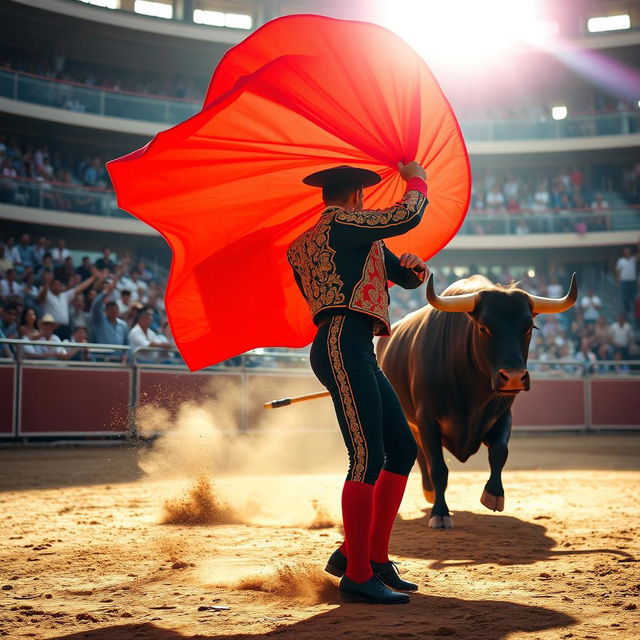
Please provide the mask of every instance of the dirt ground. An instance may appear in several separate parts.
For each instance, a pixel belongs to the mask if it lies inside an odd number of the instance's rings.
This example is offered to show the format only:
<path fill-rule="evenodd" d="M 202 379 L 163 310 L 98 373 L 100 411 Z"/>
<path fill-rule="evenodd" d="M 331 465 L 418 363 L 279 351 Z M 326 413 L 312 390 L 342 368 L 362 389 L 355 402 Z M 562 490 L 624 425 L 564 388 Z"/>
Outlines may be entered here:
<path fill-rule="evenodd" d="M 236 477 L 228 472 L 213 478 L 212 496 L 194 496 L 184 504 L 193 510 L 198 500 L 224 500 L 234 511 L 239 523 L 201 526 L 162 524 L 164 501 L 181 497 L 191 484 L 188 479 L 161 479 L 145 475 L 136 464 L 141 451 L 128 447 L 0 448 L 0 637 L 78 640 L 257 639 L 275 636 L 294 639 L 437 638 L 480 640 L 630 639 L 640 637 L 640 508 L 640 435 L 515 436 L 505 474 L 506 506 L 503 514 L 490 513 L 478 501 L 489 472 L 484 451 L 463 466 L 452 461 L 447 496 L 456 527 L 447 531 L 431 530 L 417 472 L 412 474 L 392 541 L 392 552 L 405 576 L 421 585 L 409 604 L 391 607 L 341 603 L 336 596 L 336 581 L 322 572 L 325 560 L 341 540 L 339 505 L 343 458 L 323 455 L 323 465 L 295 473 Z"/>

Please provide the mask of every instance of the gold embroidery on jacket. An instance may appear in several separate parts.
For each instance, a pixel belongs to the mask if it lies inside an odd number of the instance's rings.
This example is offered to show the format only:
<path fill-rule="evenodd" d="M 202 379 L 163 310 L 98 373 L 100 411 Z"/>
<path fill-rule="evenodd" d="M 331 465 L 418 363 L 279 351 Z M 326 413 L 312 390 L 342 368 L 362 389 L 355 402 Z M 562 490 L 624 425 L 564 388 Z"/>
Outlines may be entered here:
<path fill-rule="evenodd" d="M 369 228 L 381 226 L 391 226 L 405 222 L 421 212 L 426 202 L 426 197 L 419 191 L 413 190 L 406 193 L 402 200 L 390 208 L 377 210 L 367 210 L 345 209 L 338 211 L 335 217 L 336 221 L 342 223 L 362 227 Z"/>
<path fill-rule="evenodd" d="M 381 239 L 373 243 L 365 261 L 361 278 L 354 288 L 349 304 L 349 308 L 366 313 L 375 317 L 374 324 L 374 334 L 379 335 L 389 335 L 389 326 L 387 282 L 387 278 L 384 260 L 383 244 Z"/>
<path fill-rule="evenodd" d="M 341 291 L 344 284 L 336 270 L 334 259 L 335 251 L 329 246 L 329 235 L 330 225 L 334 210 L 330 209 L 324 212 L 316 225 L 297 238 L 291 245 L 288 251 L 289 262 L 299 275 L 301 280 L 305 298 L 310 306 L 312 317 L 321 309 L 328 306 L 344 305 L 345 296 Z"/>
<path fill-rule="evenodd" d="M 366 469 L 368 454 L 362 426 L 358 415 L 351 386 L 345 369 L 340 346 L 340 339 L 345 318 L 344 316 L 334 316 L 331 321 L 328 332 L 328 347 L 331 366 L 340 397 L 342 406 L 354 452 L 353 462 L 350 480 L 362 483 Z"/>

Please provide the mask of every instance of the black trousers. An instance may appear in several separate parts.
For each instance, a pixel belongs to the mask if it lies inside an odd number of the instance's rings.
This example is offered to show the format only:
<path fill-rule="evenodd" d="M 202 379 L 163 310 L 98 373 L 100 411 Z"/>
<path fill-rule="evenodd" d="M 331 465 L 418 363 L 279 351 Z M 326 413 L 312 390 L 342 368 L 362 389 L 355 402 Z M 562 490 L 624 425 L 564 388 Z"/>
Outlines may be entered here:
<path fill-rule="evenodd" d="M 353 312 L 330 316 L 319 328 L 310 352 L 310 361 L 314 373 L 331 394 L 340 428 L 349 454 L 349 468 L 347 480 L 374 484 L 382 469 L 402 475 L 408 475 L 416 459 L 417 447 L 395 391 L 378 365 L 373 348 L 372 320 L 366 315 Z"/>

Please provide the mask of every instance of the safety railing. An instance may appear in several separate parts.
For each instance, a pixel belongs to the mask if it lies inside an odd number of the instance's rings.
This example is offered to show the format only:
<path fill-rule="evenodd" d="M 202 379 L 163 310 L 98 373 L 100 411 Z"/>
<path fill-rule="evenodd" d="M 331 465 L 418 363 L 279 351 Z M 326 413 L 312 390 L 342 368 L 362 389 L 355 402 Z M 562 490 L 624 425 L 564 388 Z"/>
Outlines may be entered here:
<path fill-rule="evenodd" d="M 157 97 L 131 92 L 110 90 L 68 81 L 55 80 L 23 72 L 18 72 L 0 68 L 0 96 L 26 102 L 83 113 L 162 123 L 173 125 L 190 117 L 200 110 L 201 105 L 194 101 L 164 97 Z"/>
<path fill-rule="evenodd" d="M 192 116 L 200 110 L 202 103 L 191 100 L 151 95 L 92 86 L 75 82 L 52 79 L 47 77 L 0 67 L 0 96 L 31 103 L 86 113 L 174 125 Z M 555 120 L 549 116 L 534 116 L 497 119 L 477 119 L 461 118 L 461 127 L 467 141 L 533 140 L 613 135 L 623 135 L 640 132 L 640 109 L 625 109 L 613 111 L 590 112 L 571 114 L 562 120 Z"/>
<path fill-rule="evenodd" d="M 583 233 L 599 231 L 640 230 L 640 206 L 625 206 L 611 209 L 591 210 L 536 211 L 516 213 L 470 210 L 459 233 L 463 235 L 517 235 L 533 233 Z M 102 216 L 130 218 L 130 214 L 118 208 L 115 194 L 111 189 L 99 188 L 19 177 L 0 176 L 0 203 L 23 206 L 68 213 L 78 213 Z"/>
<path fill-rule="evenodd" d="M 97 188 L 80 185 L 18 177 L 0 176 L 0 203 L 31 207 L 62 212 L 77 213 L 105 216 L 130 217 L 130 215 L 117 207 L 115 194 L 112 189 Z"/>
<path fill-rule="evenodd" d="M 189 372 L 175 348 L 144 347 L 132 350 L 129 346 L 86 343 L 30 341 L 3 338 L 0 342 L 0 437 L 83 436 L 129 436 L 136 433 L 135 410 L 142 406 L 155 406 L 176 414 L 183 403 L 228 395 L 237 405 L 236 423 L 241 431 L 249 430 L 259 416 L 263 403 L 286 394 L 298 395 L 319 390 L 320 386 L 310 368 L 307 352 L 249 352 L 198 372 Z M 544 430 L 637 429 L 640 425 L 640 360 L 586 362 L 573 360 L 528 360 L 532 381 L 530 392 L 520 393 L 513 407 L 515 429 Z M 303 422 L 312 425 L 317 418 L 317 404 L 295 409 L 306 412 Z M 26 353 L 27 347 L 44 350 L 39 353 Z"/>
<path fill-rule="evenodd" d="M 466 140 L 471 141 L 494 141 L 551 139 L 619 135 L 625 135 L 640 132 L 640 110 L 625 109 L 627 110 L 572 114 L 561 120 L 554 120 L 551 116 L 535 117 L 518 117 L 495 120 L 474 120 L 461 118 L 461 127 Z"/>
<path fill-rule="evenodd" d="M 555 210 L 517 213 L 503 212 L 493 212 L 470 210 L 459 233 L 463 235 L 524 235 L 534 233 L 576 233 L 581 234 L 590 232 L 640 230 L 640 206 L 626 206 L 621 208 L 593 210 Z"/>

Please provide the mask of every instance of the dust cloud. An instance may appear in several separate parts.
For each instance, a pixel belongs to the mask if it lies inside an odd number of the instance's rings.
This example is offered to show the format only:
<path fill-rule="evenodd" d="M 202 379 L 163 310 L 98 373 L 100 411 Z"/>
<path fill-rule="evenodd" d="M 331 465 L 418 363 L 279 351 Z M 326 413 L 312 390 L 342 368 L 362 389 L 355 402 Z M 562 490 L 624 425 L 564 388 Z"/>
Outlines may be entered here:
<path fill-rule="evenodd" d="M 297 405 L 277 410 L 262 410 L 262 404 L 270 399 L 306 392 L 288 378 L 284 383 L 274 383 L 272 379 L 262 385 L 254 384 L 251 390 L 250 429 L 242 434 L 238 428 L 242 399 L 236 385 L 216 381 L 215 387 L 202 394 L 202 401 L 190 400 L 171 408 L 155 405 L 145 405 L 138 408 L 136 418 L 138 433 L 148 438 L 155 437 L 153 445 L 140 453 L 138 464 L 145 474 L 145 480 L 160 483 L 164 494 L 159 521 L 164 524 L 190 525 L 253 524 L 276 524 L 321 529 L 337 526 L 338 493 L 334 510 L 322 504 L 312 495 L 294 495 L 282 490 L 273 491 L 259 479 L 265 476 L 282 476 L 328 472 L 346 468 L 346 454 L 341 443 L 331 403 L 325 400 L 311 401 L 300 410 Z M 256 477 L 254 485 L 248 490 L 245 483 L 219 482 L 222 478 L 243 478 Z"/>
<path fill-rule="evenodd" d="M 257 591 L 273 596 L 289 599 L 293 598 L 309 604 L 316 604 L 336 601 L 337 595 L 335 581 L 331 578 L 318 567 L 310 563 L 300 562 L 298 563 L 287 563 L 270 572 L 246 577 L 230 585 L 224 584 L 220 585 L 243 591 Z"/>

